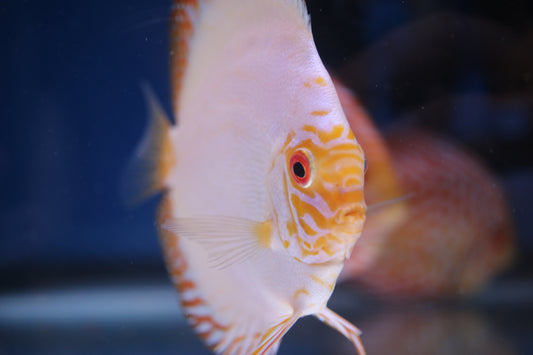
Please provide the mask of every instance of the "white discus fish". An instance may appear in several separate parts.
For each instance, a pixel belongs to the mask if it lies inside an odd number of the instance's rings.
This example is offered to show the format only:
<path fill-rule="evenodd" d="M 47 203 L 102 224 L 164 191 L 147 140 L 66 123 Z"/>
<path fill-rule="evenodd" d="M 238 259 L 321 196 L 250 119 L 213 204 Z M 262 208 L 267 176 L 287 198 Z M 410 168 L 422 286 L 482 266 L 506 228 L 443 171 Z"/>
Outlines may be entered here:
<path fill-rule="evenodd" d="M 332 82 L 316 51 L 304 0 L 175 0 L 172 10 L 171 56 L 172 102 L 177 125 L 172 125 L 148 91 L 152 114 L 150 127 L 137 152 L 132 167 L 137 178 L 132 185 L 142 198 L 160 190 L 165 191 L 158 216 L 161 241 L 170 275 L 179 293 L 185 316 L 195 331 L 214 352 L 228 354 L 275 354 L 282 337 L 301 316 L 313 315 L 351 339 L 360 354 L 364 354 L 359 329 L 326 307 L 338 276 L 362 230 L 367 210 L 363 195 L 364 155 L 347 122 Z"/>

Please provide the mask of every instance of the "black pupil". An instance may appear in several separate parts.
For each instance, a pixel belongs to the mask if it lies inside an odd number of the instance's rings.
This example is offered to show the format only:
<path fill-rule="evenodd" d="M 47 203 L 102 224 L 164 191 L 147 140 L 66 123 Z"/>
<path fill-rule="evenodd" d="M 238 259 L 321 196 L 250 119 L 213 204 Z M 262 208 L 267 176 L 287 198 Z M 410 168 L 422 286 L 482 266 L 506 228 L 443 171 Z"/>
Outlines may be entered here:
<path fill-rule="evenodd" d="M 296 177 L 297 176 L 299 178 L 304 178 L 306 174 L 306 172 L 304 166 L 299 162 L 295 162 L 293 166 L 293 171 Z"/>

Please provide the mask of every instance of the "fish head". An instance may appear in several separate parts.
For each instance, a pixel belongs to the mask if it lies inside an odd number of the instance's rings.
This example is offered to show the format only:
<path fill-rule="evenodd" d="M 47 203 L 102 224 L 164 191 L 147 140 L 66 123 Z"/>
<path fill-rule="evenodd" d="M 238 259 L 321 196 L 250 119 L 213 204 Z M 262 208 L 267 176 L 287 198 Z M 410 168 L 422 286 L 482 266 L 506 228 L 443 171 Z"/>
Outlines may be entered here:
<path fill-rule="evenodd" d="M 365 161 L 362 149 L 355 139 L 351 129 L 344 120 L 339 123 L 324 127 L 306 124 L 296 131 L 289 134 L 280 155 L 283 180 L 283 190 L 278 192 L 282 195 L 276 200 L 285 202 L 284 208 L 279 208 L 276 214 L 280 237 L 285 248 L 296 260 L 311 264 L 323 263 L 335 260 L 342 260 L 349 257 L 353 247 L 361 233 L 366 214 L 366 206 L 363 192 Z"/>

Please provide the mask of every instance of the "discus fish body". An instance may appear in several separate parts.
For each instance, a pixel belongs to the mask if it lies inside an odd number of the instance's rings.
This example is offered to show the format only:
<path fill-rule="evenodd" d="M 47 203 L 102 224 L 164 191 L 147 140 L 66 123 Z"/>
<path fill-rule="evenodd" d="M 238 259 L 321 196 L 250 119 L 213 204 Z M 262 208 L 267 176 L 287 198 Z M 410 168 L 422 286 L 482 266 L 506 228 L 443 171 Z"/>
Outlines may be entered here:
<path fill-rule="evenodd" d="M 176 1 L 173 6 L 171 46 L 172 102 L 177 125 L 173 126 L 148 90 L 152 115 L 151 124 L 132 164 L 133 172 L 140 176 L 132 186 L 143 197 L 160 190 L 165 191 L 158 216 L 159 229 L 168 269 L 179 293 L 185 315 L 197 334 L 217 353 L 274 354 L 282 337 L 301 316 L 314 315 L 346 336 L 364 353 L 357 328 L 327 308 L 327 303 L 339 274 L 361 232 L 366 213 L 366 206 L 363 197 L 364 155 L 347 122 L 332 82 L 319 57 L 314 44 L 304 3 L 300 0 L 206 0 L 202 1 Z"/>

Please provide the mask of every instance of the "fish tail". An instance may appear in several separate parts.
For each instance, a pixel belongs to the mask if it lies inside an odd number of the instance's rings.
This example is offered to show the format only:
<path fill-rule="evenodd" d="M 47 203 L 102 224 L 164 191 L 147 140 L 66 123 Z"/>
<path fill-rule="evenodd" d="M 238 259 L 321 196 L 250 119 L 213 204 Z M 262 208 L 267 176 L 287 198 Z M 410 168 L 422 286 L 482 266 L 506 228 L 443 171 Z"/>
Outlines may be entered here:
<path fill-rule="evenodd" d="M 169 174 L 176 161 L 174 149 L 171 140 L 170 132 L 172 127 L 171 123 L 152 90 L 148 85 L 141 85 L 149 111 L 149 120 L 144 135 L 125 169 L 122 181 L 121 188 L 122 199 L 127 206 L 134 206 L 145 200 L 165 188 Z"/>

